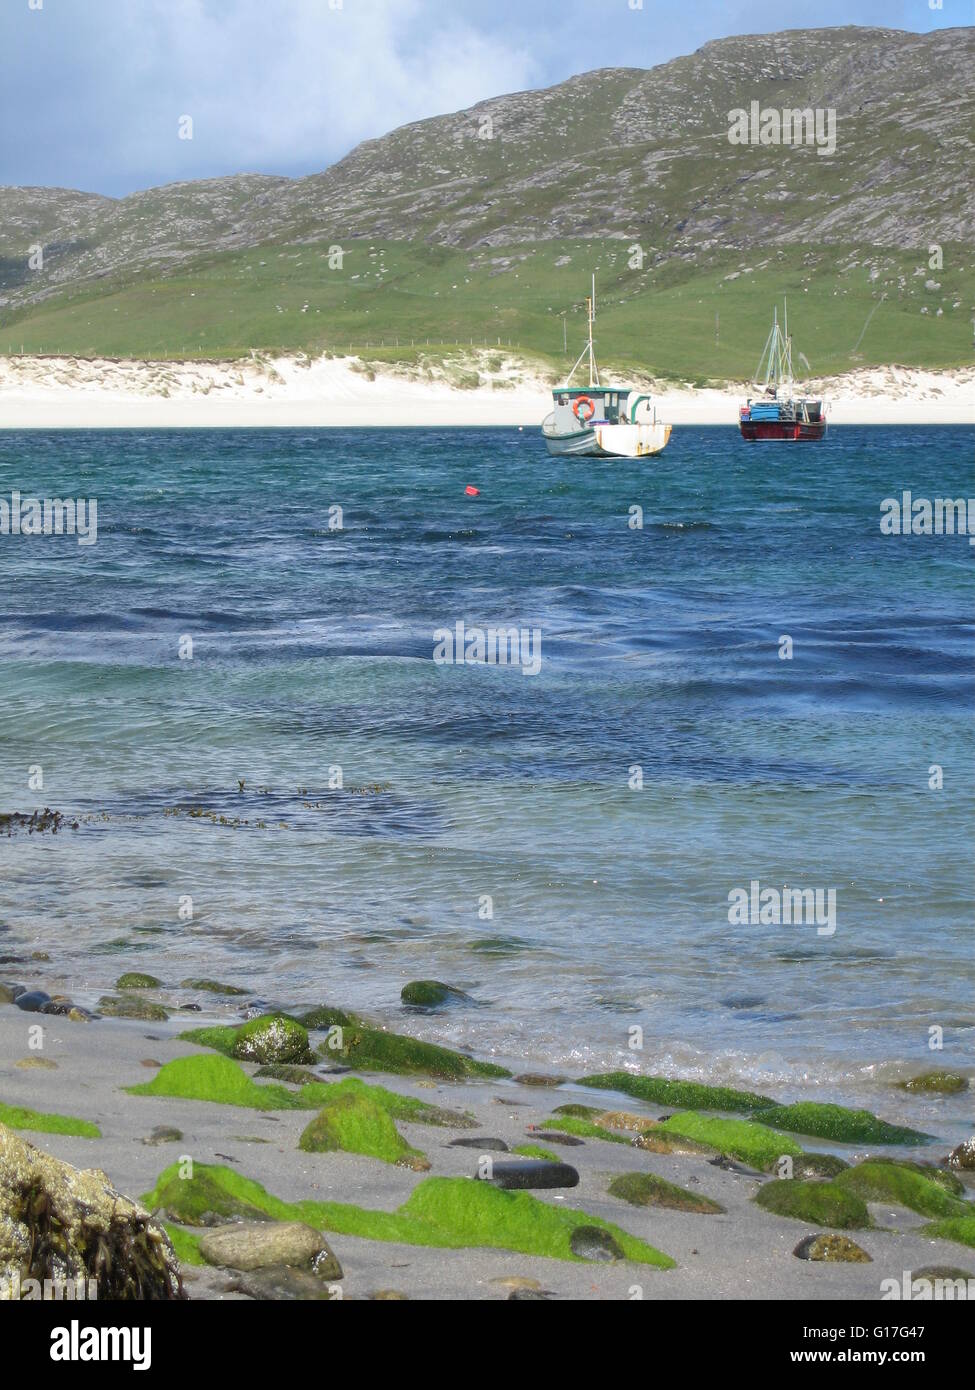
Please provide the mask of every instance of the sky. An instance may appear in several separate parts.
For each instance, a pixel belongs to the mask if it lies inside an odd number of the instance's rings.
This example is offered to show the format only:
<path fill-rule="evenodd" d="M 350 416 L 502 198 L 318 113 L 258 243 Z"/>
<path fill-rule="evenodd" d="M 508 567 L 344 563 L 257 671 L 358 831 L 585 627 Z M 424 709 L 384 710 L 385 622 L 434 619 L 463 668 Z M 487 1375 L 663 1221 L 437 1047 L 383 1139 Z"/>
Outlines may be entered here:
<path fill-rule="evenodd" d="M 169 182 L 247 172 L 299 175 L 323 170 L 359 143 L 408 122 L 460 109 L 501 93 L 548 86 L 580 72 L 602 67 L 651 67 L 728 35 L 853 24 L 923 31 L 972 24 L 974 0 L 882 0 L 568 0 L 0 0 L 0 184 L 68 187 L 115 196 Z"/>

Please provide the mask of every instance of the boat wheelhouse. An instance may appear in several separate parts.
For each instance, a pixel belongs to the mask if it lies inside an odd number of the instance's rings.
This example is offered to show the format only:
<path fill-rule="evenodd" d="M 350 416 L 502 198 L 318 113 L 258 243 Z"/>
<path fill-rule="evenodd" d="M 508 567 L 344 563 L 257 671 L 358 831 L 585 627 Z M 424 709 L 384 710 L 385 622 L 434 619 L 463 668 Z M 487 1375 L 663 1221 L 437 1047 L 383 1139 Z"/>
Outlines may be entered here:
<path fill-rule="evenodd" d="M 595 283 L 593 278 L 593 295 L 587 301 L 588 341 L 568 376 L 565 384 L 552 389 L 553 409 L 541 424 L 549 454 L 597 457 L 644 457 L 659 453 L 668 442 L 672 427 L 657 420 L 652 398 L 637 387 L 601 384 L 594 354 L 592 326 L 594 317 Z M 572 386 L 572 380 L 583 361 L 588 358 L 589 386 Z"/>
<path fill-rule="evenodd" d="M 823 401 L 796 395 L 793 381 L 792 344 L 789 336 L 786 304 L 784 332 L 779 326 L 776 307 L 773 311 L 773 324 L 756 372 L 756 390 L 762 393 L 750 398 L 739 408 L 739 423 L 742 436 L 747 440 L 779 440 L 794 441 L 823 439 L 827 429 L 826 412 Z"/>

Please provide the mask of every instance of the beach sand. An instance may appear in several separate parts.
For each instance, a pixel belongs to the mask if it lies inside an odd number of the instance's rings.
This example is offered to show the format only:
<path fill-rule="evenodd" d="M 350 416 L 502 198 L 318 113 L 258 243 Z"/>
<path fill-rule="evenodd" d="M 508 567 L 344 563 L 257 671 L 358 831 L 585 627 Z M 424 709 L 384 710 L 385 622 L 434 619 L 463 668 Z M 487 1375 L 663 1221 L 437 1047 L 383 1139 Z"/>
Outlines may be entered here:
<path fill-rule="evenodd" d="M 326 1238 L 343 1266 L 342 1297 L 364 1299 L 382 1290 L 395 1290 L 411 1299 L 507 1299 L 512 1278 L 531 1280 L 561 1299 L 880 1299 L 882 1280 L 937 1263 L 975 1271 L 975 1257 L 965 1246 L 916 1234 L 925 1219 L 905 1209 L 870 1206 L 879 1228 L 847 1233 L 872 1256 L 872 1264 L 817 1263 L 796 1258 L 792 1250 L 817 1227 L 765 1212 L 750 1200 L 766 1178 L 722 1169 L 701 1155 L 659 1154 L 591 1138 L 557 1150 L 559 1158 L 575 1166 L 581 1178 L 577 1188 L 535 1192 L 541 1200 L 602 1217 L 672 1256 L 677 1268 L 659 1269 L 633 1263 L 580 1263 L 487 1249 L 433 1249 L 330 1234 Z M 285 1200 L 334 1200 L 393 1210 L 425 1176 L 472 1177 L 479 1150 L 449 1146 L 459 1131 L 398 1122 L 405 1139 L 425 1152 L 432 1165 L 430 1176 L 347 1153 L 304 1153 L 296 1145 L 310 1112 L 264 1112 L 201 1101 L 130 1095 L 122 1088 L 152 1079 L 159 1064 L 200 1050 L 176 1037 L 179 1027 L 200 1023 L 199 1013 L 163 1024 L 102 1019 L 84 1023 L 19 1011 L 13 1004 L 0 1007 L 0 1101 L 94 1120 L 103 1134 L 98 1140 L 22 1131 L 21 1137 L 77 1167 L 103 1169 L 117 1189 L 134 1198 L 151 1189 L 163 1168 L 188 1155 L 197 1163 L 227 1165 Z M 552 1090 L 506 1080 L 452 1084 L 370 1073 L 363 1079 L 424 1101 L 474 1114 L 480 1127 L 469 1134 L 503 1140 L 510 1146 L 534 1141 L 530 1126 L 543 1124 L 556 1106 L 572 1100 L 659 1117 L 662 1108 L 568 1084 Z M 653 1172 L 722 1204 L 724 1215 L 634 1207 L 606 1193 L 610 1175 L 630 1171 Z M 183 1266 L 187 1292 L 191 1298 L 240 1298 L 226 1270 Z M 156 1125 L 181 1129 L 183 1139 L 155 1147 L 142 1142 Z M 30 1051 L 27 1031 L 40 1023 L 45 1031 L 43 1051 Z M 57 1065 L 52 1069 L 22 1068 L 17 1062 L 37 1055 Z M 937 1161 L 945 1147 L 929 1145 L 924 1156 Z M 809 1141 L 806 1148 L 829 1149 L 828 1143 Z M 863 1156 L 846 1148 L 847 1159 Z"/>
<path fill-rule="evenodd" d="M 257 356 L 241 362 L 151 362 L 51 357 L 0 357 L 0 428 L 30 428 L 435 427 L 519 426 L 535 429 L 551 408 L 551 386 L 533 366 L 508 353 L 474 353 L 425 363 L 425 368 L 383 367 L 351 357 Z M 803 390 L 826 400 L 831 424 L 975 424 L 975 368 L 938 373 L 892 366 L 857 370 L 842 377 L 806 382 Z M 660 419 L 675 425 L 737 425 L 738 405 L 749 390 L 745 383 L 730 383 L 726 389 L 701 389 L 648 381 Z M 481 385 L 465 388 L 452 383 L 477 371 Z"/>

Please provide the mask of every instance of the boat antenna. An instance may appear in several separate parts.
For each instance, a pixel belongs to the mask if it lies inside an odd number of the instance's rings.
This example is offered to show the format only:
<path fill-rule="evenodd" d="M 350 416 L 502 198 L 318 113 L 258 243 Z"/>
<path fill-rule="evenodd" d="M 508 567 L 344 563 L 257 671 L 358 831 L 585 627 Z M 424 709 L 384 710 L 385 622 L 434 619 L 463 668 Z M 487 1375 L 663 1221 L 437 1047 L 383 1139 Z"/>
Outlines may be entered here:
<path fill-rule="evenodd" d="M 583 360 L 588 356 L 589 366 L 589 387 L 600 386 L 598 368 L 595 360 L 593 342 L 594 303 L 595 299 L 595 277 L 593 273 L 592 280 L 592 295 L 586 299 L 588 330 L 588 336 L 586 345 L 567 376 L 566 384 L 571 383 L 573 377 Z"/>

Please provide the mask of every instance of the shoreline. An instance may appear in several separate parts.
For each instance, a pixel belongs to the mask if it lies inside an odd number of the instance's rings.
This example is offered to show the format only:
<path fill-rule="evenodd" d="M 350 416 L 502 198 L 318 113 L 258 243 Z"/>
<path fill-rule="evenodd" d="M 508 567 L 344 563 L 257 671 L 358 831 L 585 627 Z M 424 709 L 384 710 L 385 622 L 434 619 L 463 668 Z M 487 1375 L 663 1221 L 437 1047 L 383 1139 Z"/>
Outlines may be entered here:
<path fill-rule="evenodd" d="M 155 362 L 108 359 L 0 357 L 0 429 L 447 428 L 491 427 L 537 429 L 551 407 L 551 382 L 534 365 L 506 352 L 475 351 L 417 365 L 382 363 L 355 357 L 255 356 L 243 362 Z M 891 366 L 857 370 L 842 377 L 808 381 L 802 390 L 827 402 L 830 425 L 975 425 L 975 368 L 935 372 Z M 750 389 L 746 383 L 730 383 L 722 388 L 697 388 L 643 378 L 637 383 L 652 393 L 659 417 L 669 424 L 737 428 L 738 405 Z"/>
<path fill-rule="evenodd" d="M 262 1111 L 197 1099 L 132 1095 L 121 1089 L 149 1080 L 171 1059 L 202 1055 L 202 1049 L 176 1037 L 181 1024 L 102 1019 L 80 1024 L 57 1016 L 44 1017 L 44 1052 L 29 1052 L 26 1033 L 43 1018 L 6 1004 L 0 1007 L 0 1095 L 9 1104 L 80 1116 L 100 1127 L 102 1138 L 86 1138 L 17 1129 L 17 1136 L 74 1166 L 103 1169 L 120 1192 L 137 1200 L 176 1159 L 226 1167 L 257 1182 L 281 1201 L 325 1200 L 393 1211 L 428 1177 L 474 1178 L 481 1149 L 469 1137 L 507 1146 L 530 1144 L 558 1105 L 580 1101 L 652 1120 L 662 1115 L 663 1107 L 567 1083 L 554 1089 L 507 1080 L 442 1081 L 370 1071 L 315 1078 L 335 1082 L 361 1074 L 365 1084 L 474 1116 L 472 1132 L 399 1121 L 403 1138 L 428 1156 L 429 1173 L 417 1173 L 349 1151 L 310 1155 L 297 1147 L 310 1112 Z M 653 1246 L 676 1263 L 668 1270 L 623 1259 L 595 1264 L 478 1245 L 444 1248 L 323 1231 L 343 1270 L 342 1298 L 376 1297 L 471 1298 L 548 1297 L 620 1300 L 640 1285 L 640 1298 L 746 1298 L 879 1300 L 883 1279 L 903 1280 L 903 1272 L 932 1265 L 972 1267 L 971 1253 L 963 1245 L 918 1233 L 925 1220 L 907 1209 L 871 1204 L 872 1229 L 846 1232 L 872 1259 L 862 1264 L 808 1261 L 793 1254 L 803 1239 L 824 1227 L 761 1209 L 751 1198 L 770 1180 L 744 1165 L 717 1165 L 702 1154 L 636 1151 L 626 1130 L 618 1130 L 615 1141 L 563 1138 L 554 1155 L 580 1173 L 577 1187 L 533 1191 L 532 1196 L 565 1212 L 583 1212 Z M 633 1205 L 607 1192 L 612 1175 L 650 1172 L 722 1207 L 715 1213 Z M 228 1300 L 246 1296 L 230 1271 L 219 1266 L 181 1264 L 188 1297 Z M 848 1163 L 865 1157 L 868 1148 L 810 1140 L 803 1147 L 843 1152 Z M 177 1126 L 179 1140 L 145 1143 L 156 1126 Z M 936 1162 L 941 1150 L 928 1144 L 928 1158 Z"/>
<path fill-rule="evenodd" d="M 829 1230 L 823 1223 L 769 1211 L 755 1202 L 756 1193 L 779 1176 L 682 1144 L 662 1152 L 633 1144 L 640 1123 L 655 1143 L 654 1129 L 675 1107 L 550 1076 L 440 1078 L 334 1065 L 322 1047 L 317 1065 L 301 1069 L 313 1081 L 339 1085 L 352 1077 L 412 1104 L 435 1105 L 459 1118 L 443 1127 L 397 1119 L 399 1134 L 430 1166 L 418 1171 L 357 1152 L 306 1152 L 297 1143 L 315 1111 L 251 1107 L 165 1093 L 132 1095 L 130 1087 L 158 1083 L 164 1067 L 179 1059 L 219 1056 L 177 1034 L 207 1021 L 203 1012 L 164 1021 L 100 1017 L 85 1022 L 25 1011 L 10 1003 L 0 1005 L 0 1101 L 52 1115 L 72 1115 L 99 1126 L 99 1138 L 16 1128 L 17 1137 L 77 1167 L 102 1169 L 120 1193 L 139 1201 L 171 1164 L 189 1159 L 253 1180 L 280 1201 L 352 1204 L 368 1212 L 399 1210 L 422 1181 L 474 1178 L 486 1156 L 506 1163 L 522 1145 L 540 1146 L 579 1174 L 578 1186 L 531 1190 L 531 1197 L 561 1212 L 607 1224 L 675 1261 L 671 1269 L 624 1259 L 574 1260 L 482 1244 L 431 1246 L 356 1234 L 325 1223 L 321 1228 L 342 1267 L 341 1298 L 504 1299 L 516 1296 L 611 1300 L 638 1297 L 656 1299 L 880 1299 L 884 1282 L 930 1266 L 961 1267 L 974 1275 L 972 1252 L 961 1243 L 921 1231 L 929 1218 L 885 1200 L 868 1202 L 870 1226 L 843 1232 L 870 1257 L 869 1263 L 813 1262 L 795 1254 L 807 1237 Z M 945 1155 L 944 1141 L 897 1148 L 792 1135 L 776 1136 L 786 1146 L 797 1139 L 803 1153 L 836 1156 L 851 1165 L 879 1155 L 938 1164 Z M 633 1205 L 608 1190 L 612 1178 L 637 1173 L 678 1185 L 689 1199 L 719 1204 L 719 1211 Z M 286 1296 L 248 1292 L 231 1269 L 183 1261 L 181 1271 L 190 1299 Z M 606 1127 L 595 1133 L 556 1129 L 558 1106 L 592 1106 Z M 179 1229 L 194 1242 L 206 1232 L 185 1222 Z M 320 1045 L 328 1034 L 309 1025 L 308 1041 Z M 29 1040 L 38 1023 L 43 1027 L 43 1048 Z M 152 1136 L 158 1127 L 176 1128 L 167 1140 Z M 961 1172 L 969 1202 L 974 1174 Z M 253 1077 L 257 1063 L 233 1064 Z"/>

